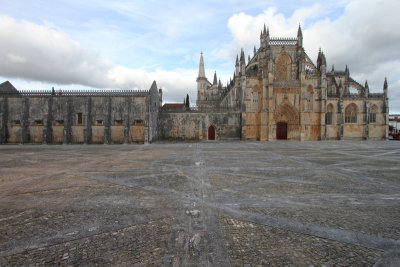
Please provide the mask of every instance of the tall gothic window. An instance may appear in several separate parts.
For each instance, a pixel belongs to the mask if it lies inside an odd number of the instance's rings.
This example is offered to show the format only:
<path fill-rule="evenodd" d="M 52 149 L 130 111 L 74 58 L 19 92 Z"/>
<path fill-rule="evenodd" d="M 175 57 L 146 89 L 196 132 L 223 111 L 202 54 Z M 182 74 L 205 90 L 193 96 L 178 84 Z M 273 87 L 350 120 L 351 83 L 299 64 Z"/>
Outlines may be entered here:
<path fill-rule="evenodd" d="M 332 125 L 333 119 L 333 105 L 331 104 L 330 103 L 327 107 L 326 120 L 326 124 L 328 125 Z"/>
<path fill-rule="evenodd" d="M 279 80 L 288 80 L 290 77 L 290 68 L 291 60 L 289 56 L 285 54 L 282 54 L 277 58 L 276 63 L 276 79 Z"/>
<path fill-rule="evenodd" d="M 376 123 L 376 114 L 378 109 L 376 105 L 374 105 L 370 108 L 369 115 L 369 122 L 372 123 Z"/>
<path fill-rule="evenodd" d="M 345 123 L 357 123 L 357 106 L 353 103 L 352 103 L 348 105 L 345 110 Z"/>

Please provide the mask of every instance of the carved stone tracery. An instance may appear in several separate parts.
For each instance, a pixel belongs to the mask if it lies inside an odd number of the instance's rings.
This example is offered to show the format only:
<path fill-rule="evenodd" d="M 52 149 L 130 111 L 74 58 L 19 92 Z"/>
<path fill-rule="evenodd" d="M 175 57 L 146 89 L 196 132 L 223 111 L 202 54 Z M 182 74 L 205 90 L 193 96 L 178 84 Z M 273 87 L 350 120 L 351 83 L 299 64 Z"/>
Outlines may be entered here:
<path fill-rule="evenodd" d="M 274 115 L 274 119 L 276 123 L 279 122 L 287 122 L 287 123 L 292 125 L 297 124 L 299 124 L 299 118 L 297 109 L 286 101 L 283 101 L 285 102 L 281 104 L 277 110 Z"/>

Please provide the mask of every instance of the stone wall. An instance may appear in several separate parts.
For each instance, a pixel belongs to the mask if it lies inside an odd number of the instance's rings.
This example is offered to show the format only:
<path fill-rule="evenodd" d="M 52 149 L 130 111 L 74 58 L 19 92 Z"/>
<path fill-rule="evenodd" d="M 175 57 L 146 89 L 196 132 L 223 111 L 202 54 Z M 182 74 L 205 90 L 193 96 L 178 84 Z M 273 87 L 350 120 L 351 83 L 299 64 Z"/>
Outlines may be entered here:
<path fill-rule="evenodd" d="M 158 98 L 156 96 L 157 105 L 149 111 L 154 112 L 151 118 L 153 122 L 149 122 L 148 106 L 151 98 L 149 93 L 144 92 L 136 95 L 100 95 L 96 96 L 84 95 L 24 95 L 0 96 L 0 143 L 53 143 L 57 144 L 82 143 L 102 143 L 106 144 L 141 143 L 157 139 L 158 113 L 154 109 L 158 110 L 159 106 Z M 147 127 L 151 127 L 151 138 L 146 137 Z"/>
<path fill-rule="evenodd" d="M 241 112 L 198 112 L 194 111 L 170 112 L 163 111 L 159 113 L 159 131 L 161 140 L 208 140 L 208 131 L 210 126 L 215 126 L 215 140 L 239 140 L 241 137 Z"/>

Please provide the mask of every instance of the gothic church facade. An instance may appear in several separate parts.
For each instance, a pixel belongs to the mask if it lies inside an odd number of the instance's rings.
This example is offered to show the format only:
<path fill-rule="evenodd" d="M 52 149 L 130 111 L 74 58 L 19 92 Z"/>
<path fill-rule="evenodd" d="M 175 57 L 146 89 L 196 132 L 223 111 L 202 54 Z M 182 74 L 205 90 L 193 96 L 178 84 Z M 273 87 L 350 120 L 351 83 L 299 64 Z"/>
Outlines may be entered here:
<path fill-rule="evenodd" d="M 271 38 L 265 26 L 260 36 L 260 45 L 259 49 L 254 48 L 254 54 L 246 61 L 243 50 L 236 60 L 234 77 L 226 87 L 222 87 L 215 74 L 212 85 L 204 75 L 204 60 L 202 54 L 200 59 L 199 74 L 197 79 L 198 97 L 197 104 L 200 110 L 212 110 L 241 111 L 240 125 L 241 129 L 240 138 L 247 140 L 315 140 L 370 139 L 377 140 L 386 139 L 388 135 L 388 85 L 385 77 L 382 93 L 370 93 L 368 83 L 362 85 L 352 78 L 348 68 L 343 71 L 328 70 L 325 55 L 320 51 L 315 65 L 304 50 L 302 31 L 299 25 L 297 38 Z"/>

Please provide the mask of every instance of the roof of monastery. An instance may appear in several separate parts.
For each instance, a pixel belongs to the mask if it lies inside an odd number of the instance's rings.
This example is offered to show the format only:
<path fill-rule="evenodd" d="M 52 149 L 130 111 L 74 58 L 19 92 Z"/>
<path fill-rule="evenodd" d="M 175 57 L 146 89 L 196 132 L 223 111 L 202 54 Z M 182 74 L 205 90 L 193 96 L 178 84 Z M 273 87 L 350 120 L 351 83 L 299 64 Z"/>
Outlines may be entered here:
<path fill-rule="evenodd" d="M 0 93 L 18 93 L 18 90 L 8 81 L 6 81 L 0 84 Z"/>
<path fill-rule="evenodd" d="M 164 104 L 162 108 L 164 110 L 170 110 L 179 111 L 184 109 L 185 105 L 181 103 L 166 103 L 168 104 Z"/>

